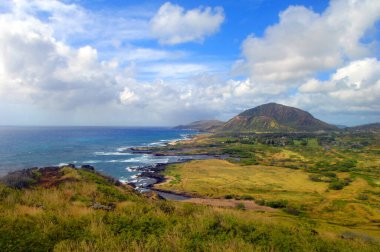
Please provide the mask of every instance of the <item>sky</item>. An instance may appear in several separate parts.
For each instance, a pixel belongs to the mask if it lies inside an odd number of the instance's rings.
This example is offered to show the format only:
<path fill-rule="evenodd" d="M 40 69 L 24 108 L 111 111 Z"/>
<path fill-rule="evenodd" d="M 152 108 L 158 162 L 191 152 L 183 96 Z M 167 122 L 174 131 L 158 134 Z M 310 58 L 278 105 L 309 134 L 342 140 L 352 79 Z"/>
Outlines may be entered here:
<path fill-rule="evenodd" d="M 170 126 L 205 119 L 227 120 L 244 110 L 266 103 L 274 102 L 307 110 L 320 119 L 330 123 L 350 126 L 380 121 L 380 0 L 249 0 L 168 1 L 128 0 L 0 0 L 0 125 L 99 125 L 122 126 Z"/>

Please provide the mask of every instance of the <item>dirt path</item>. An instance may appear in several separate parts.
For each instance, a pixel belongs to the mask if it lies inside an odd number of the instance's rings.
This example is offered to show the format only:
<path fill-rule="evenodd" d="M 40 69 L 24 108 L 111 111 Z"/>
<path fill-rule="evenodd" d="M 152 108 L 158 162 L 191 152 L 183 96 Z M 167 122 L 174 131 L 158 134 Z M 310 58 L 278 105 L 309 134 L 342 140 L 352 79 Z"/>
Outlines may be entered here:
<path fill-rule="evenodd" d="M 157 184 L 162 185 L 167 184 L 174 180 L 175 178 L 172 176 L 165 175 L 164 178 L 165 180 Z"/>
<path fill-rule="evenodd" d="M 276 211 L 273 208 L 265 206 L 261 206 L 257 204 L 253 201 L 244 200 L 224 199 L 217 199 L 197 198 L 191 198 L 186 200 L 182 200 L 181 202 L 185 202 L 204 205 L 212 206 L 217 207 L 229 207 L 233 208 L 239 205 L 239 204 L 243 204 L 245 209 L 261 211 Z"/>

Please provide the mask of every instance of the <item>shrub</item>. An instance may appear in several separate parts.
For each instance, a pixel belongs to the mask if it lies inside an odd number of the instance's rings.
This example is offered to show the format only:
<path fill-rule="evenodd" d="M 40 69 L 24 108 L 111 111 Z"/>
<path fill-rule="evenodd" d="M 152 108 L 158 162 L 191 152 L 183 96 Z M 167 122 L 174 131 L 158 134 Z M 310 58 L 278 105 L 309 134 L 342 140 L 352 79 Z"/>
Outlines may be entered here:
<path fill-rule="evenodd" d="M 246 165 L 257 165 L 258 163 L 256 159 L 252 158 L 247 158 L 249 159 L 241 159 L 241 164 Z"/>
<path fill-rule="evenodd" d="M 241 210 L 245 210 L 245 205 L 243 203 L 239 203 L 237 204 L 236 204 L 235 208 Z"/>
<path fill-rule="evenodd" d="M 356 167 L 357 162 L 356 160 L 348 159 L 349 160 L 345 160 L 337 162 L 335 166 L 336 166 L 339 171 L 343 172 L 347 172 Z"/>
<path fill-rule="evenodd" d="M 332 178 L 336 178 L 337 177 L 335 173 L 331 172 L 327 172 L 323 173 L 324 176 Z"/>
<path fill-rule="evenodd" d="M 345 185 L 344 181 L 340 180 L 338 180 L 331 182 L 329 185 L 329 189 L 338 190 L 339 190 L 343 189 L 346 184 Z"/>
<path fill-rule="evenodd" d="M 276 200 L 274 201 L 268 201 L 264 204 L 267 206 L 274 208 L 283 208 L 287 207 L 288 202 L 285 200 Z"/>
<path fill-rule="evenodd" d="M 324 168 L 330 165 L 329 164 L 329 163 L 325 161 L 318 161 L 320 162 L 316 162 L 315 167 L 318 168 Z"/>
<path fill-rule="evenodd" d="M 240 199 L 245 200 L 254 200 L 254 197 L 253 197 L 249 195 L 242 195 L 240 198 Z"/>
<path fill-rule="evenodd" d="M 19 189 L 26 188 L 27 188 L 35 184 L 40 176 L 39 177 L 39 173 L 35 173 L 33 169 L 27 169 L 29 170 L 24 170 L 13 172 L 12 172 L 1 178 L 1 182 L 10 187 Z"/>

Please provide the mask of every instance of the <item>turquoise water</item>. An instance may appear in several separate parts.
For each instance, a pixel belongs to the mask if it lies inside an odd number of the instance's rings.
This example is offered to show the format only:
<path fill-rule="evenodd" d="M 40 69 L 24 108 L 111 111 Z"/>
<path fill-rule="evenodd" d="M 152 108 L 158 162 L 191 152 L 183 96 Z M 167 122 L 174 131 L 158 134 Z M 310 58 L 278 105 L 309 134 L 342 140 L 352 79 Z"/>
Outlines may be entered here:
<path fill-rule="evenodd" d="M 176 130 L 168 128 L 143 128 L 109 127 L 16 127 L 0 126 L 0 174 L 4 174 L 10 171 L 26 168 L 58 165 L 66 163 L 72 163 L 78 166 L 85 164 L 93 165 L 99 171 L 125 181 L 130 179 L 138 173 L 134 170 L 136 167 L 168 162 L 175 160 L 175 157 L 156 157 L 145 154 L 132 154 L 123 152 L 127 147 L 146 146 L 154 146 L 161 145 L 169 141 L 185 138 L 196 133 L 192 131 Z"/>

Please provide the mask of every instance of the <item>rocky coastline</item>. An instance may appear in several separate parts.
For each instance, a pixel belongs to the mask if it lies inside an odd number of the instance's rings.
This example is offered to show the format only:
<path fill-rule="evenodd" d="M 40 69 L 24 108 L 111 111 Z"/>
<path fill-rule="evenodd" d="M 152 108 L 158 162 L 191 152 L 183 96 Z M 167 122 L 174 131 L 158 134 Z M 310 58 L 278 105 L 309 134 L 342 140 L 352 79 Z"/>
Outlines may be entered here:
<path fill-rule="evenodd" d="M 176 161 L 165 163 L 157 163 L 153 165 L 139 167 L 134 169 L 138 174 L 135 179 L 127 183 L 138 191 L 142 193 L 149 193 L 153 191 L 157 192 L 160 195 L 165 198 L 167 197 L 171 197 L 171 195 L 180 197 L 190 198 L 190 195 L 178 194 L 168 191 L 159 190 L 153 187 L 155 186 L 153 185 L 165 182 L 166 180 L 165 176 L 162 173 L 169 165 L 185 163 L 193 160 L 216 159 L 226 159 L 230 156 L 226 155 L 198 154 L 199 155 L 180 155 L 175 152 L 163 152 L 154 148 L 148 147 L 132 147 L 123 151 L 133 154 L 146 154 L 156 156 L 161 156 L 174 157 Z M 170 144 L 166 144 L 166 148 L 167 146 Z"/>
<path fill-rule="evenodd" d="M 142 193 L 151 192 L 154 185 L 165 182 L 166 180 L 165 176 L 161 172 L 165 170 L 167 166 L 175 164 L 179 164 L 191 161 L 192 160 L 215 159 L 221 159 L 225 157 L 213 155 L 191 155 L 187 156 L 172 156 L 174 157 L 178 157 L 177 161 L 165 163 L 158 163 L 154 165 L 139 167 L 133 170 L 139 172 L 133 181 L 126 183 Z M 172 193 L 166 191 L 163 193 Z M 160 190 L 154 189 L 155 192 Z"/>

